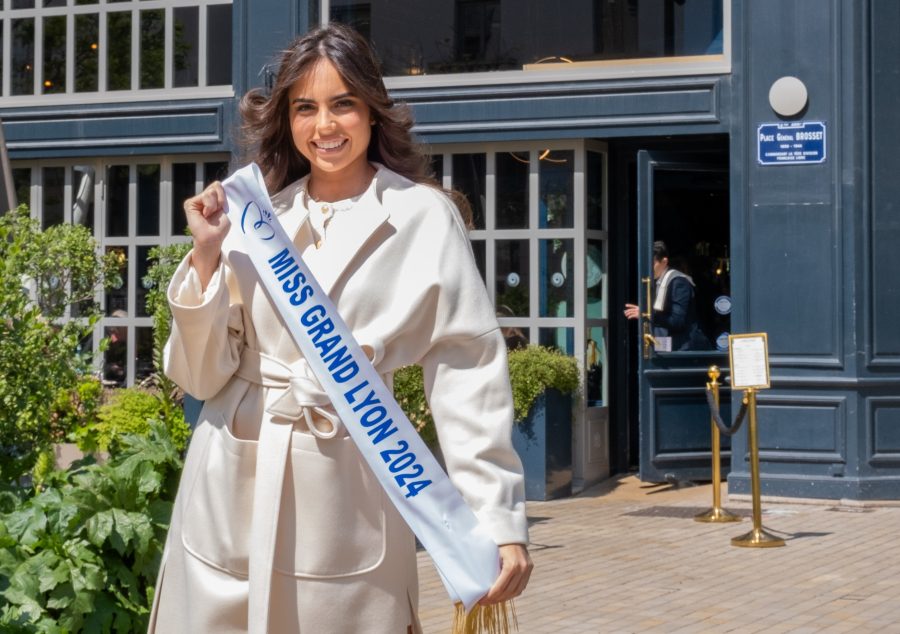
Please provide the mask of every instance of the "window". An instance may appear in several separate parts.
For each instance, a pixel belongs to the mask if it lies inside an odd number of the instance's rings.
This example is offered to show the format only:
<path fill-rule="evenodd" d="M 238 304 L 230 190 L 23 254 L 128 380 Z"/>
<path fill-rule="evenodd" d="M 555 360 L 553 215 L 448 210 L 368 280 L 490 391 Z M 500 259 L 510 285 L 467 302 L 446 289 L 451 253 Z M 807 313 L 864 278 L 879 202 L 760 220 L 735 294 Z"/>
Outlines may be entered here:
<path fill-rule="evenodd" d="M 75 162 L 47 161 L 13 164 L 13 175 L 19 201 L 31 205 L 33 214 L 44 227 L 63 222 L 81 223 L 91 230 L 104 252 L 116 254 L 122 281 L 119 287 L 107 290 L 100 299 L 104 309 L 104 317 L 93 336 L 95 353 L 102 337 L 109 338 L 109 345 L 98 365 L 102 378 L 110 385 L 131 385 L 145 378 L 152 370 L 152 321 L 146 303 L 148 289 L 143 282 L 149 267 L 148 253 L 155 246 L 190 240 L 186 234 L 182 201 L 201 190 L 212 180 L 221 177 L 228 167 L 227 158 L 222 156 L 168 158 L 148 157 Z M 71 316 L 77 316 L 78 308 L 73 306 Z"/>
<path fill-rule="evenodd" d="M 165 93 L 165 97 L 230 96 L 232 68 L 232 0 L 194 0 L 189 2 L 174 0 L 107 0 L 103 3 L 86 0 L 46 0 L 41 2 L 0 2 L 0 59 L 9 61 L 0 65 L 0 97 L 16 97 L 15 104 L 46 104 L 47 95 L 59 102 L 79 102 L 105 100 L 133 91 Z"/>
<path fill-rule="evenodd" d="M 619 68 L 620 76 L 624 69 L 619 60 L 629 60 L 628 75 L 635 76 L 634 60 L 643 60 L 650 74 L 679 74 L 728 69 L 721 64 L 727 49 L 730 0 L 566 0 L 550 3 L 539 0 L 425 0 L 415 2 L 391 0 L 329 0 L 323 3 L 322 16 L 354 27 L 375 45 L 383 62 L 386 75 L 396 77 L 430 75 L 490 73 L 483 81 L 496 81 L 498 71 L 519 71 L 517 82 L 534 80 L 521 75 L 545 72 L 549 69 L 572 71 L 581 68 L 586 76 Z M 397 86 L 424 85 L 421 80 L 415 84 L 394 82 Z M 672 63 L 677 62 L 682 68 L 673 70 Z"/>
<path fill-rule="evenodd" d="M 534 142 L 447 146 L 432 156 L 432 164 L 441 183 L 464 194 L 475 212 L 475 226 L 469 233 L 477 266 L 483 275 L 508 347 L 513 348 L 531 343 L 553 347 L 584 362 L 585 403 L 589 408 L 606 406 L 607 290 L 606 154 L 604 146 L 584 141 L 558 142 L 546 143 Z"/>

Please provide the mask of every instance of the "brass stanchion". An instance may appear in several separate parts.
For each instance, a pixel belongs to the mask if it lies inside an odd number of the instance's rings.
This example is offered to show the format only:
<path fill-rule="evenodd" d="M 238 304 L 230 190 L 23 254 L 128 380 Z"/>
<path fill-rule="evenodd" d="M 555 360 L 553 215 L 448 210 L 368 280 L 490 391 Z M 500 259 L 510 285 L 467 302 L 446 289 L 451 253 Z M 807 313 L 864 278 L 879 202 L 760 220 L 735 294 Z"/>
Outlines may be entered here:
<path fill-rule="evenodd" d="M 695 521 L 709 523 L 720 523 L 741 521 L 740 517 L 726 510 L 721 507 L 721 478 L 720 433 L 713 416 L 711 416 L 712 444 L 712 472 L 713 504 L 711 509 L 694 517 Z M 714 365 L 709 368 L 708 375 L 711 381 L 707 383 L 707 389 L 712 392 L 715 406 L 717 409 L 720 403 L 718 379 L 720 375 L 720 369 Z"/>
<path fill-rule="evenodd" d="M 753 517 L 753 529 L 749 532 L 731 540 L 732 546 L 747 547 L 776 547 L 786 545 L 784 540 L 769 533 L 762 528 L 761 516 L 759 461 L 756 408 L 756 388 L 747 388 L 744 393 L 743 400 L 748 407 L 749 423 L 748 433 L 750 446 L 751 486 Z"/>

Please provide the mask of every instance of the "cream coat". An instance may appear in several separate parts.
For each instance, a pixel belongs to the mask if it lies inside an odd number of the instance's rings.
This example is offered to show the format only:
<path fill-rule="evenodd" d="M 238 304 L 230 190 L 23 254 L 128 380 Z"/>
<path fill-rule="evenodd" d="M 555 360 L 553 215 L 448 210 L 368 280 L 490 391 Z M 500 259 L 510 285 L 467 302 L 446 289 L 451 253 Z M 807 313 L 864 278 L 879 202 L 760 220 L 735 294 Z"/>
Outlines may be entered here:
<path fill-rule="evenodd" d="M 415 540 L 342 429 L 327 422 L 333 412 L 258 282 L 255 272 L 232 230 L 223 246 L 223 262 L 204 294 L 188 257 L 179 266 L 168 291 L 175 323 L 165 356 L 166 373 L 189 393 L 206 402 L 188 452 L 160 573 L 150 631 L 162 634 L 247 632 L 249 538 L 259 430 L 263 416 L 286 415 L 294 426 L 284 479 L 277 529 L 269 622 L 271 632 L 396 634 L 418 629 Z M 351 210 L 337 213 L 330 221 L 324 243 L 316 250 L 308 215 L 304 179 L 273 196 L 275 212 L 305 260 L 389 385 L 394 369 L 413 363 L 423 366 L 429 400 L 450 477 L 497 544 L 527 542 L 521 463 L 509 442 L 513 415 L 504 343 L 457 212 L 444 195 L 379 166 L 371 187 Z"/>

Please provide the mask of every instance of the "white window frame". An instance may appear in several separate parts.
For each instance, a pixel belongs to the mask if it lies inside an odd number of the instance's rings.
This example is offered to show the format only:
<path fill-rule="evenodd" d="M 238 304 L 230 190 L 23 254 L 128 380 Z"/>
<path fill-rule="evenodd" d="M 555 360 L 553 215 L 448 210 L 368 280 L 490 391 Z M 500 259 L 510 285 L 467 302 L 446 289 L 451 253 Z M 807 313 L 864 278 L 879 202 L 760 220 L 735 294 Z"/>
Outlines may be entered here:
<path fill-rule="evenodd" d="M 390 90 L 457 87 L 470 86 L 474 87 L 567 81 L 581 81 L 603 79 L 624 79 L 729 74 L 732 69 L 731 43 L 732 39 L 732 0 L 721 0 L 723 7 L 723 54 L 709 55 L 627 59 L 623 60 L 602 60 L 568 63 L 528 64 L 522 70 L 406 76 L 389 76 L 385 78 L 385 86 Z M 331 0 L 318 0 L 320 4 L 320 21 L 323 26 L 329 21 Z"/>
<path fill-rule="evenodd" d="M 93 233 L 102 254 L 110 247 L 120 247 L 126 249 L 129 264 L 125 283 L 128 289 L 126 317 L 112 317 L 104 314 L 94 330 L 93 351 L 96 362 L 95 370 L 102 373 L 103 360 L 99 354 L 99 344 L 107 327 L 123 327 L 127 329 L 126 348 L 127 363 L 125 386 L 135 385 L 136 328 L 152 328 L 152 316 L 137 316 L 137 256 L 138 248 L 144 246 L 160 246 L 190 242 L 190 237 L 185 235 L 173 235 L 171 194 L 173 163 L 195 163 L 195 194 L 204 188 L 204 163 L 229 161 L 229 154 L 216 153 L 199 155 L 159 155 L 70 159 L 47 159 L 13 162 L 12 168 L 31 168 L 31 188 L 29 201 L 19 201 L 30 205 L 32 217 L 41 222 L 43 191 L 42 187 L 43 167 L 65 167 L 64 203 L 64 222 L 71 222 L 74 187 L 78 184 L 72 182 L 72 166 L 89 166 L 95 169 L 94 194 L 94 216 Z M 158 235 L 137 236 L 137 165 L 158 164 L 160 168 L 160 223 Z M 128 210 L 128 236 L 106 236 L 106 168 L 113 165 L 129 167 Z M 106 292 L 99 292 L 96 299 L 105 313 Z"/>
<path fill-rule="evenodd" d="M 470 240 L 485 242 L 485 283 L 491 303 L 496 305 L 496 240 L 529 240 L 529 316 L 497 319 L 502 327 L 528 328 L 530 344 L 539 344 L 541 328 L 572 328 L 574 332 L 574 357 L 578 360 L 583 386 L 585 381 L 585 348 L 589 327 L 603 327 L 605 350 L 609 349 L 608 263 L 610 246 L 608 228 L 608 153 L 605 143 L 589 140 L 552 140 L 490 143 L 436 144 L 430 148 L 431 156 L 443 156 L 443 186 L 449 188 L 453 185 L 452 158 L 455 154 L 485 154 L 485 229 L 469 230 Z M 555 238 L 572 240 L 574 245 L 574 305 L 572 317 L 540 317 L 539 312 L 541 278 L 539 274 L 540 241 Z M 538 156 L 546 150 L 574 151 L 573 200 L 574 219 L 572 228 L 539 228 L 540 173 Z M 530 158 L 529 183 L 529 227 L 521 229 L 495 229 L 496 209 L 496 152 L 529 152 Z M 604 317 L 588 319 L 585 283 L 587 242 L 588 238 L 604 242 L 602 267 L 603 303 L 607 313 Z M 603 230 L 588 230 L 586 222 L 586 155 L 589 150 L 603 155 L 602 194 Z M 609 409 L 609 365 L 603 369 L 602 405 L 588 409 Z"/>
<path fill-rule="evenodd" d="M 75 0 L 67 0 L 67 7 L 23 9 L 11 9 L 11 0 L 5 0 L 0 11 L 0 26 L 3 30 L 1 58 L 5 60 L 0 83 L 0 106 L 9 107 L 132 102 L 136 100 L 160 100 L 234 97 L 234 91 L 231 85 L 206 86 L 207 51 L 206 42 L 207 8 L 216 5 L 233 5 L 232 0 L 126 0 L 118 3 L 101 0 L 96 4 L 75 6 Z M 173 87 L 172 65 L 174 40 L 173 17 L 175 8 L 199 7 L 198 46 L 198 87 Z M 106 90 L 107 58 L 102 52 L 107 50 L 106 23 L 108 14 L 127 12 L 132 14 L 131 61 L 131 90 Z M 140 39 L 140 12 L 146 10 L 163 10 L 165 14 L 164 49 L 164 87 L 155 89 L 139 89 L 141 44 Z M 75 92 L 74 48 L 75 44 L 75 15 L 99 14 L 98 90 L 94 92 Z M 43 94 L 43 17 L 66 16 L 66 93 Z M 34 95 L 11 95 L 12 72 L 9 61 L 12 57 L 12 19 L 35 18 L 34 39 Z M 40 6 L 42 0 L 35 0 L 36 7 Z"/>

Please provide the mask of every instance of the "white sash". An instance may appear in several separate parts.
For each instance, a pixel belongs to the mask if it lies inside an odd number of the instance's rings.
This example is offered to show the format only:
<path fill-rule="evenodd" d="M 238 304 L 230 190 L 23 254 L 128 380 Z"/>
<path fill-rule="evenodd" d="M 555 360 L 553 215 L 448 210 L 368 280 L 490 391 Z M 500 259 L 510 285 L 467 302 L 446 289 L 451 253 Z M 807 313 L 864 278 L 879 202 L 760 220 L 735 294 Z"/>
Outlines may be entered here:
<path fill-rule="evenodd" d="M 246 250 L 274 307 L 279 314 L 359 450 L 398 511 L 431 556 L 452 599 L 463 603 L 467 610 L 486 594 L 499 574 L 499 548 L 480 526 L 475 516 L 427 448 L 342 319 L 330 298 L 320 287 L 273 212 L 260 169 L 252 163 L 239 170 L 224 181 L 228 213 L 238 235 L 242 236 Z M 250 630 L 266 632 L 270 581 L 275 543 L 275 527 L 282 479 L 274 474 L 255 498 L 251 532 L 257 540 L 251 550 L 250 575 Z M 278 454 L 285 452 L 290 436 L 290 426 L 269 424 L 261 431 L 259 451 L 266 445 Z"/>

